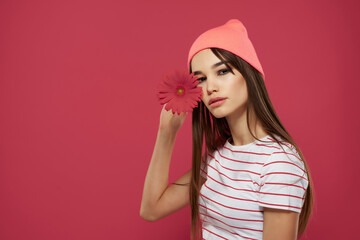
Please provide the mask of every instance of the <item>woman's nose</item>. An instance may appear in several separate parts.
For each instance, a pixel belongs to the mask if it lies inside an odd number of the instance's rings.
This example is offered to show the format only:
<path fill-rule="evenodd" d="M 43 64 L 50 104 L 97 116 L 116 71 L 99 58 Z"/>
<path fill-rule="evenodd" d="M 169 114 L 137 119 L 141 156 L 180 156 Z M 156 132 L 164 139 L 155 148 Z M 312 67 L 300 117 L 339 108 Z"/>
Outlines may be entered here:
<path fill-rule="evenodd" d="M 208 78 L 207 81 L 207 91 L 209 95 L 214 92 L 218 91 L 218 86 L 215 79 L 213 78 Z"/>

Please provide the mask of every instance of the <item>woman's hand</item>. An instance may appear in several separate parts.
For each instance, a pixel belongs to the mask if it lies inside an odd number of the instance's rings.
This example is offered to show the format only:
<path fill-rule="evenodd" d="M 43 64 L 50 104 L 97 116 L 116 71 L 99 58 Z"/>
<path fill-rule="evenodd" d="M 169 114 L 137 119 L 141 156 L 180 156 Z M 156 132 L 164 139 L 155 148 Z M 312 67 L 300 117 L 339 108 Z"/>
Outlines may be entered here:
<path fill-rule="evenodd" d="M 165 104 L 162 109 L 160 116 L 160 119 L 159 130 L 164 131 L 166 131 L 170 133 L 176 134 L 182 125 L 188 113 L 180 113 L 180 115 L 176 114 L 178 113 L 173 114 L 172 111 L 173 110 L 166 111 L 165 108 L 166 104 Z"/>

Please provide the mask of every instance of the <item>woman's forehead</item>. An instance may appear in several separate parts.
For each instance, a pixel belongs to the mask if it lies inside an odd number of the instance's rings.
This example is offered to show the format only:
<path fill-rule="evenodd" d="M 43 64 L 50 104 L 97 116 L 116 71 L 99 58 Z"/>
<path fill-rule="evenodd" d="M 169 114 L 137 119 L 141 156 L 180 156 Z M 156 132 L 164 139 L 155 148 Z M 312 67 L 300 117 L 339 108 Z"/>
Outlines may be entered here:
<path fill-rule="evenodd" d="M 212 49 L 204 49 L 195 54 L 190 63 L 191 64 L 191 68 L 193 72 L 196 71 L 200 71 L 203 69 L 211 69 L 217 67 L 222 61 L 210 50 Z"/>

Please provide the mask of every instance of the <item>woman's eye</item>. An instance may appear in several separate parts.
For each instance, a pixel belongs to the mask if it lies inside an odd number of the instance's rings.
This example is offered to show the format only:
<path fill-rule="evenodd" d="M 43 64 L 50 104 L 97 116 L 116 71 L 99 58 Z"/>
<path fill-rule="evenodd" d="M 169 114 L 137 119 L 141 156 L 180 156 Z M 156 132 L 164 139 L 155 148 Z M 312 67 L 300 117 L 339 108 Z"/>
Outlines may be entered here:
<path fill-rule="evenodd" d="M 219 71 L 219 75 L 223 75 L 228 72 L 229 72 L 229 69 L 223 69 Z"/>
<path fill-rule="evenodd" d="M 196 79 L 200 82 L 204 81 L 206 78 L 204 77 Z"/>

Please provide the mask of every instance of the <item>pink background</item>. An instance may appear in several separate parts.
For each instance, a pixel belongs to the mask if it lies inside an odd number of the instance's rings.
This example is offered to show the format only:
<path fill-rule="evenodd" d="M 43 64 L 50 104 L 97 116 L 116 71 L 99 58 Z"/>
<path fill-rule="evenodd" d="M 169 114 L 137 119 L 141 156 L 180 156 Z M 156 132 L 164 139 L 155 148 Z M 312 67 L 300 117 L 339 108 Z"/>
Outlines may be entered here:
<path fill-rule="evenodd" d="M 358 155 L 359 123 L 359 94 L 360 86 L 357 71 L 359 67 L 359 1 L 264 1 L 176 1 L 73 1 L 19 1 L 1 0 L 0 5 L 0 239 L 53 239 L 189 239 L 190 211 L 189 206 L 157 222 L 146 222 L 139 215 L 143 184 L 155 141 L 161 107 L 156 98 L 155 89 L 163 73 L 185 67 L 189 48 L 197 36 L 207 29 L 220 25 L 232 18 L 239 18 L 246 26 L 266 75 L 266 85 L 276 110 L 285 126 L 301 148 L 310 166 L 315 186 L 315 209 L 306 234 L 300 239 L 353 239 L 357 234 L 359 211 L 359 159 Z M 191 118 L 190 114 L 178 136 L 171 165 L 169 181 L 173 181 L 191 167 Z"/>

